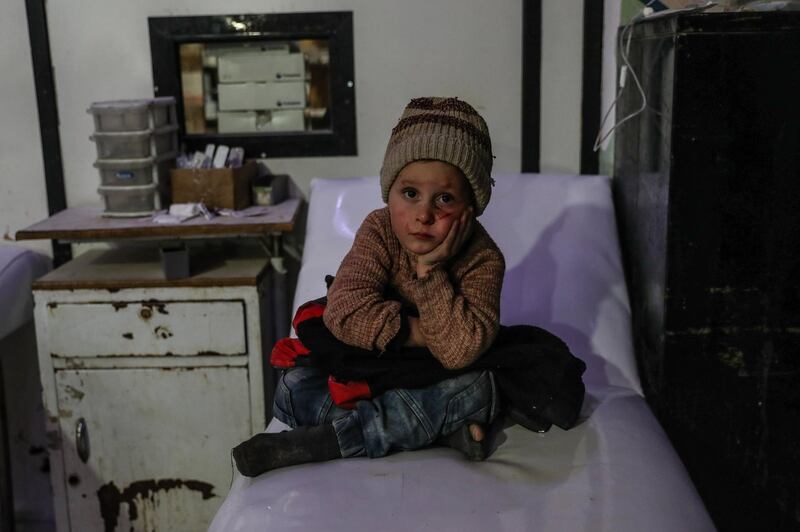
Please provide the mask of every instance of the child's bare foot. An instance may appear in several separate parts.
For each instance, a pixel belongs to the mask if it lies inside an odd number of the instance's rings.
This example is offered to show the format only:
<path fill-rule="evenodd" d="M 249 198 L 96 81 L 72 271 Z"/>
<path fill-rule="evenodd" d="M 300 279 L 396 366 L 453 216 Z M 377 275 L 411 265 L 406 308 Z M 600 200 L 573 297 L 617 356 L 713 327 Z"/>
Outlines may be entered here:
<path fill-rule="evenodd" d="M 483 461 L 488 455 L 488 440 L 485 436 L 485 430 L 483 426 L 478 424 L 472 424 L 468 425 L 464 425 L 451 434 L 440 438 L 439 443 L 460 451 L 464 453 L 469 460 L 474 461 Z"/>
<path fill-rule="evenodd" d="M 478 424 L 470 424 L 469 427 L 470 434 L 473 440 L 477 442 L 481 442 L 485 436 L 485 432 L 482 426 Z"/>

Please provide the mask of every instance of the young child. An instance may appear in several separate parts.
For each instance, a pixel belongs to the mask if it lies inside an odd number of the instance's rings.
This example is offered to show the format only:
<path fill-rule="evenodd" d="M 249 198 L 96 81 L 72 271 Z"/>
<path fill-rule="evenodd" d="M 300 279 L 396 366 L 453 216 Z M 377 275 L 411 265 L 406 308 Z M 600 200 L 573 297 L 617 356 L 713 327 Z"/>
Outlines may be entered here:
<path fill-rule="evenodd" d="M 382 198 L 388 205 L 367 215 L 329 290 L 323 321 L 332 334 L 345 344 L 381 352 L 401 350 L 405 347 L 426 347 L 445 369 L 460 369 L 469 366 L 490 347 L 499 329 L 500 295 L 505 266 L 503 255 L 476 218 L 483 212 L 491 196 L 491 142 L 485 121 L 468 103 L 454 98 L 416 98 L 409 103 L 391 135 L 381 171 Z M 354 456 L 381 457 L 392 451 L 418 449 L 441 441 L 461 450 L 471 459 L 485 458 L 484 430 L 497 414 L 497 395 L 493 375 L 488 371 L 464 372 L 426 388 L 390 390 L 377 397 L 359 401 L 353 411 L 335 406 L 327 389 L 328 376 L 315 367 L 296 367 L 285 372 L 277 385 L 274 416 L 295 429 L 275 434 L 261 433 L 232 450 L 239 471 L 250 477 L 286 465 Z"/>

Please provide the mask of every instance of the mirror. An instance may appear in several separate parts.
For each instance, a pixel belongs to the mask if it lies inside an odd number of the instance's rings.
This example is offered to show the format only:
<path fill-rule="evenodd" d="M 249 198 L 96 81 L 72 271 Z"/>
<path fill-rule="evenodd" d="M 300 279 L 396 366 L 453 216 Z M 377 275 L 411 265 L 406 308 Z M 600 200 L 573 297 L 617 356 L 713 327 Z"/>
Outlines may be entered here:
<path fill-rule="evenodd" d="M 355 114 L 351 12 L 329 12 L 193 17 L 150 17 L 149 23 L 155 95 L 176 97 L 182 138 L 188 151 L 201 150 L 209 143 L 243 146 L 247 157 L 291 157 L 323 155 L 356 155 Z"/>

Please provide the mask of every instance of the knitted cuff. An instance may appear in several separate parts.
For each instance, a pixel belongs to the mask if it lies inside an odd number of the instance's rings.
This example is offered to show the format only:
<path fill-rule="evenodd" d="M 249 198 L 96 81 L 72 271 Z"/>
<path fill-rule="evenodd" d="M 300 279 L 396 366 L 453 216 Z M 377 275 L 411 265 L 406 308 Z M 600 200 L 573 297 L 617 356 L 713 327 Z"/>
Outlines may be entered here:
<path fill-rule="evenodd" d="M 410 281 L 408 281 L 409 287 L 414 293 L 419 295 L 424 298 L 428 298 L 437 295 L 441 295 L 440 289 L 441 283 L 449 284 L 449 279 L 444 263 L 437 263 L 431 268 L 426 276 L 422 278 L 415 277 Z M 418 301 L 424 301 L 428 299 L 415 299 Z"/>

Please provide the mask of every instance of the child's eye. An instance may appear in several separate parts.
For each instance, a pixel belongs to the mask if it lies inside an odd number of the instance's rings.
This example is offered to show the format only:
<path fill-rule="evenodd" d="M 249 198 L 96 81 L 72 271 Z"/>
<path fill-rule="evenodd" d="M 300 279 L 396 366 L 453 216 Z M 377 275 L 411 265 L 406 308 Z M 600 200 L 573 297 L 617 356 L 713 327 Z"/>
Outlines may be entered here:
<path fill-rule="evenodd" d="M 449 194 L 443 194 L 438 197 L 439 204 L 440 203 L 444 205 L 448 205 L 451 204 L 454 200 L 453 196 Z"/>
<path fill-rule="evenodd" d="M 402 192 L 403 196 L 409 199 L 413 199 L 417 197 L 417 191 L 413 189 L 403 189 Z"/>

